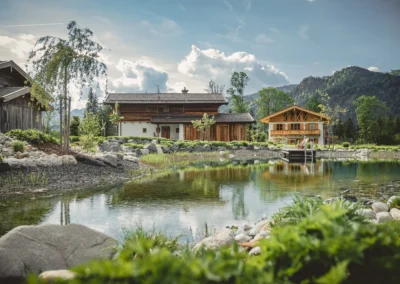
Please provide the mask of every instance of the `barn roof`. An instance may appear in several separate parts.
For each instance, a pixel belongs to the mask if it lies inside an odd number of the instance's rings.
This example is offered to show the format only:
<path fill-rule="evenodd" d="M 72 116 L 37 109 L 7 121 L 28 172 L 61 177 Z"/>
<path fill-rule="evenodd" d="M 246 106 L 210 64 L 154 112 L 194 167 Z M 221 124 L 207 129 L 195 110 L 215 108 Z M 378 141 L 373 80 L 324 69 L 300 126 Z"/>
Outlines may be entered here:
<path fill-rule="evenodd" d="M 115 104 L 116 101 L 120 104 L 228 104 L 227 100 L 226 100 L 222 94 L 198 93 L 109 93 L 104 103 L 107 104 Z"/>
<path fill-rule="evenodd" d="M 231 113 L 220 113 L 214 116 L 217 123 L 251 123 L 255 121 L 253 117 L 248 113 L 233 114 Z M 186 123 L 190 123 L 194 120 L 198 120 L 202 118 L 202 116 L 186 116 L 180 115 L 182 116 L 154 116 L 150 119 L 152 123 L 163 124 Z"/>
<path fill-rule="evenodd" d="M 29 93 L 30 92 L 30 88 L 28 87 L 2 87 L 4 88 L 0 88 L 0 100 L 6 102 Z"/>

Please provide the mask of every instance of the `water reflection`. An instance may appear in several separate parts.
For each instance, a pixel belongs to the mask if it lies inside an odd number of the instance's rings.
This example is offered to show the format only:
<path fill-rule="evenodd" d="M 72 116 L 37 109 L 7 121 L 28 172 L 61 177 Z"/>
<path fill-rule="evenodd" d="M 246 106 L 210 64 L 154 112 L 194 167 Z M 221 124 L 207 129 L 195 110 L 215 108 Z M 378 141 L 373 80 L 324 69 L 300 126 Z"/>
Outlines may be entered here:
<path fill-rule="evenodd" d="M 175 171 L 151 181 L 130 183 L 120 187 L 82 191 L 55 196 L 42 197 L 34 199 L 23 197 L 0 203 L 0 236 L 17 225 L 25 224 L 52 223 L 65 225 L 71 223 L 84 224 L 119 239 L 122 237 L 122 228 L 131 228 L 140 224 L 148 229 L 154 227 L 174 235 L 185 234 L 185 238 L 189 241 L 203 234 L 205 227 L 219 229 L 227 225 L 240 225 L 244 223 L 257 221 L 264 214 L 270 216 L 279 208 L 291 200 L 293 193 L 316 194 L 326 197 L 337 194 L 337 191 L 346 188 L 354 188 L 360 196 L 373 196 L 379 199 L 392 194 L 399 189 L 390 182 L 399 179 L 400 167 L 399 162 L 341 162 L 320 160 L 312 164 L 292 163 L 276 161 L 252 161 L 244 163 L 200 163 L 193 167 Z"/>

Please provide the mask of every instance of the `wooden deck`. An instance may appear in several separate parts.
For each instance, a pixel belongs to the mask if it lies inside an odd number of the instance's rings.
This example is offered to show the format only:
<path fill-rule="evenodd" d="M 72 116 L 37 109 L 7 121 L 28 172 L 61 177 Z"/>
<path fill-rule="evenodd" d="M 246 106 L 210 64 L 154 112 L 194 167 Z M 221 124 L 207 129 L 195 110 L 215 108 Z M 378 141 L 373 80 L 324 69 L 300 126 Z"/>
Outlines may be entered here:
<path fill-rule="evenodd" d="M 307 150 L 301 149 L 288 148 L 280 150 L 283 154 L 283 160 L 289 162 L 294 161 L 298 161 L 315 160 L 316 155 L 316 151 L 313 149 L 314 150 L 308 149 Z"/>

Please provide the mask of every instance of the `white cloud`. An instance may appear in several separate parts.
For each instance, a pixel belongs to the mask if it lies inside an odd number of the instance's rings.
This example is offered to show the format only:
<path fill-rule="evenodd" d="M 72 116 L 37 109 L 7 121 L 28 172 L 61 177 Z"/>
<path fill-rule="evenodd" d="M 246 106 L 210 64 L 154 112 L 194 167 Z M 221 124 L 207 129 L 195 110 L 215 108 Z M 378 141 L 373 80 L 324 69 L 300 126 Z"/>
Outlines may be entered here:
<path fill-rule="evenodd" d="M 227 6 L 230 11 L 234 10 L 233 9 L 233 7 L 231 3 L 227 0 L 222 0 L 225 5 Z"/>
<path fill-rule="evenodd" d="M 218 84 L 228 84 L 233 71 L 243 71 L 247 73 L 250 78 L 248 88 L 246 93 L 255 92 L 265 86 L 279 86 L 289 83 L 287 75 L 272 65 L 264 64 L 260 63 L 254 55 L 246 52 L 237 52 L 227 55 L 225 53 L 215 49 L 210 49 L 202 50 L 193 45 L 190 53 L 178 64 L 178 71 L 184 75 L 206 82 L 211 79 L 215 80 Z"/>
<path fill-rule="evenodd" d="M 163 19 L 160 24 L 151 23 L 145 20 L 141 22 L 141 26 L 146 29 L 151 33 L 154 35 L 163 37 L 168 36 L 179 36 L 183 34 L 184 32 L 176 22 L 170 19 Z"/>
<path fill-rule="evenodd" d="M 122 76 L 116 79 L 111 80 L 109 88 L 111 92 L 157 92 L 157 85 L 162 93 L 168 90 L 167 82 L 168 80 L 168 74 L 157 66 L 150 62 L 146 60 L 141 60 L 134 62 L 124 59 L 120 59 L 116 66 L 117 70 L 121 72 Z"/>
<path fill-rule="evenodd" d="M 308 35 L 309 26 L 308 25 L 305 25 L 301 26 L 299 31 L 298 34 L 301 39 L 305 40 L 309 38 Z"/>
<path fill-rule="evenodd" d="M 34 45 L 36 41 L 36 37 L 34 35 L 30 34 L 21 34 L 13 37 L 9 36 L 0 36 L 0 52 L 3 47 L 5 50 L 10 52 L 19 59 L 23 60 L 27 60 L 29 52 L 30 52 Z M 1 52 L 2 54 L 6 54 L 6 52 Z M 10 59 L 8 58 L 2 58 L 5 59 Z"/>
<path fill-rule="evenodd" d="M 261 33 L 262 34 L 258 34 L 255 38 L 255 42 L 259 44 L 269 44 L 275 42 L 274 40 L 266 35 Z"/>
<path fill-rule="evenodd" d="M 367 68 L 369 71 L 376 72 L 380 72 L 380 69 L 377 67 L 372 66 Z"/>

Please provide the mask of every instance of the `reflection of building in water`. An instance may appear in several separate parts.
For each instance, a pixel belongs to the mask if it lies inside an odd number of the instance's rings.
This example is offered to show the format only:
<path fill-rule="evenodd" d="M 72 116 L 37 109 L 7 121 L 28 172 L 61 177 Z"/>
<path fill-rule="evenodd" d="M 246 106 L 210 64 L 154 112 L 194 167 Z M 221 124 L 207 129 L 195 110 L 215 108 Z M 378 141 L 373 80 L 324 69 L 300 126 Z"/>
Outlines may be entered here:
<path fill-rule="evenodd" d="M 269 180 L 275 181 L 282 180 L 287 180 L 288 177 L 294 178 L 300 181 L 305 181 L 309 182 L 313 180 L 321 180 L 322 177 L 327 178 L 332 178 L 333 173 L 331 169 L 326 162 L 319 160 L 314 163 L 288 163 L 283 161 L 279 161 L 269 166 L 267 171 L 263 172 L 263 178 Z"/>

